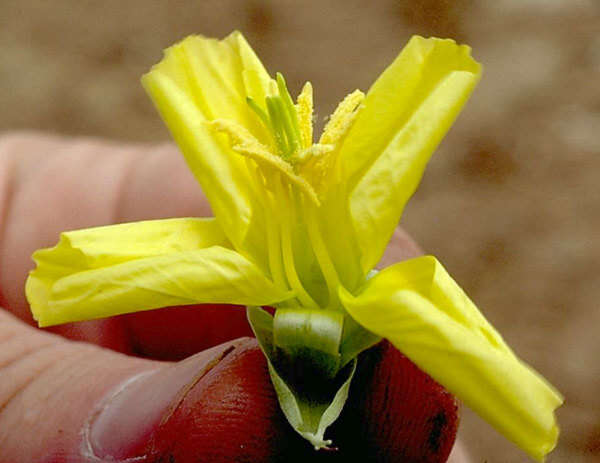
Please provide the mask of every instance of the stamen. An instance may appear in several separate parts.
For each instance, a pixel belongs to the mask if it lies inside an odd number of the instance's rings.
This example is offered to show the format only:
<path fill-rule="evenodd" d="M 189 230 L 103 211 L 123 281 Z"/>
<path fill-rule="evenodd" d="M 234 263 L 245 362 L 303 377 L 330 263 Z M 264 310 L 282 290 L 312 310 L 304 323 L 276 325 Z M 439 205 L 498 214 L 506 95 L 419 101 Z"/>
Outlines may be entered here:
<path fill-rule="evenodd" d="M 281 157 L 274 154 L 265 146 L 252 136 L 249 131 L 235 122 L 225 119 L 217 119 L 206 123 L 210 128 L 216 131 L 225 133 L 229 135 L 231 142 L 231 148 L 238 153 L 255 161 L 263 167 L 269 167 L 275 169 L 284 175 L 290 182 L 299 187 L 301 191 L 307 195 L 316 205 L 320 204 L 318 197 L 313 188 L 308 181 L 294 172 L 292 165 Z"/>
<path fill-rule="evenodd" d="M 302 90 L 297 99 L 296 111 L 298 115 L 299 125 L 303 146 L 305 149 L 310 147 L 313 142 L 313 123 L 312 119 L 313 113 L 313 103 L 312 86 L 310 82 L 306 82 L 302 89 Z"/>
<path fill-rule="evenodd" d="M 312 144 L 311 146 L 296 153 L 292 159 L 293 162 L 301 167 L 302 167 L 311 161 L 320 158 L 335 150 L 335 145 Z"/>
<path fill-rule="evenodd" d="M 287 185 L 282 183 L 280 175 L 276 175 L 274 182 L 276 186 L 276 195 L 279 200 L 286 203 L 281 209 L 283 217 L 281 217 L 281 248 L 283 259 L 285 273 L 292 289 L 294 291 L 302 306 L 308 308 L 317 308 L 318 305 L 306 290 L 298 276 L 295 264 L 291 239 L 292 234 L 291 225 L 291 211 L 294 210 L 290 203 L 291 199 Z"/>
<path fill-rule="evenodd" d="M 296 172 L 302 177 L 307 179 L 318 195 L 324 194 L 328 186 L 328 179 L 331 175 L 331 170 L 335 160 L 333 153 L 335 149 L 335 145 L 330 145 L 314 144 L 309 148 L 300 152 L 298 156 L 298 162 L 294 167 Z"/>
<path fill-rule="evenodd" d="M 271 214 L 266 213 L 265 217 L 267 236 L 268 255 L 269 267 L 273 281 L 277 286 L 286 290 L 290 289 L 284 275 L 280 250 L 281 244 L 279 230 L 275 221 Z M 267 181 L 262 172 L 257 169 L 255 164 L 250 163 L 250 158 L 245 158 L 247 167 L 250 174 L 258 186 L 261 182 L 263 187 L 267 190 Z M 264 211 L 273 210 L 273 201 L 272 196 L 269 192 L 265 191 L 265 193 L 261 192 L 256 192 L 256 196 L 259 200 Z"/>
<path fill-rule="evenodd" d="M 306 222 L 312 247 L 326 282 L 329 294 L 328 309 L 333 309 L 339 306 L 339 298 L 337 290 L 340 284 L 338 275 L 321 234 L 318 223 L 317 210 L 311 203 L 305 205 L 305 210 L 307 214 L 305 222 Z"/>

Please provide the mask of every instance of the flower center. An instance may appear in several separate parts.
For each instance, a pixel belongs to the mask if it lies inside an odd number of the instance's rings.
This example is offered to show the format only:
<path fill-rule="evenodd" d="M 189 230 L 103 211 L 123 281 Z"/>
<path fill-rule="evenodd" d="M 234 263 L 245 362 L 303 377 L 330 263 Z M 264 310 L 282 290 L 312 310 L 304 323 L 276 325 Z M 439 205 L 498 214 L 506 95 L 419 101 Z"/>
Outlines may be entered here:
<path fill-rule="evenodd" d="M 321 223 L 326 215 L 329 194 L 338 181 L 336 164 L 338 149 L 360 110 L 365 95 L 357 90 L 346 97 L 331 116 L 318 143 L 313 143 L 312 115 L 313 111 L 312 86 L 307 81 L 294 104 L 282 74 L 278 73 L 271 83 L 264 101 L 258 101 L 247 95 L 246 100 L 252 119 L 256 115 L 271 136 L 264 137 L 264 130 L 259 137 L 237 121 L 226 119 L 216 119 L 206 123 L 215 131 L 228 135 L 231 149 L 247 159 L 248 172 L 257 188 L 257 200 L 264 212 L 269 272 L 276 285 L 294 290 L 296 298 L 284 304 L 287 308 L 296 307 L 337 310 L 339 306 L 338 289 L 340 282 L 338 271 L 331 258 Z"/>

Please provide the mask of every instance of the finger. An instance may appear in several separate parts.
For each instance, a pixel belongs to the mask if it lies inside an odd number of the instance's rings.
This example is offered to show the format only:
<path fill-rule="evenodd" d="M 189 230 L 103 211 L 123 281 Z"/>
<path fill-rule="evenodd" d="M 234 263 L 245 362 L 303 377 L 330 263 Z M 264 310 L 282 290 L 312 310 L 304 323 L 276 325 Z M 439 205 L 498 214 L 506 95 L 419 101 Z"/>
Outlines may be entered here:
<path fill-rule="evenodd" d="M 241 461 L 269 462 L 286 440 L 286 427 L 270 384 L 264 358 L 254 340 L 242 339 L 218 346 L 176 364 L 163 363 L 128 357 L 87 344 L 75 343 L 28 327 L 5 312 L 0 313 L 0 462 L 120 462 L 130 458 L 147 456 L 146 461 L 168 461 L 175 454 L 177 462 L 200 461 L 222 462 Z"/>
<path fill-rule="evenodd" d="M 239 337 L 254 337 L 253 333 L 247 320 L 245 307 L 225 305 L 193 305 L 189 306 L 172 307 L 129 314 L 118 318 L 123 320 L 126 326 L 130 352 L 138 355 L 150 358 L 164 360 L 180 360 L 199 351 Z"/>
<path fill-rule="evenodd" d="M 467 452 L 461 442 L 457 442 L 452 451 L 450 455 L 447 463 L 472 463 L 472 459 L 469 456 Z"/>
<path fill-rule="evenodd" d="M 281 413 L 269 383 L 264 357 L 253 340 L 240 346 L 201 377 L 202 381 L 189 390 L 176 406 L 163 417 L 157 429 L 132 452 L 121 453 L 111 450 L 109 454 L 120 458 L 143 455 L 151 461 L 176 461 L 180 463 L 201 461 L 220 462 L 241 461 L 264 462 L 289 462 L 339 463 L 349 461 L 388 463 L 400 461 L 408 463 L 441 463 L 446 461 L 455 439 L 458 422 L 455 399 L 388 344 L 373 353 L 359 379 L 340 419 L 329 434 L 338 448 L 333 451 L 315 452 L 314 448 L 292 431 Z M 146 400 L 137 385 L 120 393 L 112 402 L 112 412 L 103 411 L 97 419 L 98 432 L 120 433 L 121 437 L 107 445 L 92 432 L 92 443 L 105 449 L 117 449 L 131 438 L 121 431 L 121 406 L 129 407 L 131 401 Z M 454 457 L 456 463 L 467 463 Z"/>
<path fill-rule="evenodd" d="M 458 405 L 454 397 L 386 341 L 360 356 L 357 373 L 350 390 L 349 404 L 344 408 L 340 421 L 332 427 L 332 438 L 341 451 L 340 457 L 357 461 L 374 462 L 404 462 L 439 463 L 447 460 L 455 441 L 459 422 Z"/>

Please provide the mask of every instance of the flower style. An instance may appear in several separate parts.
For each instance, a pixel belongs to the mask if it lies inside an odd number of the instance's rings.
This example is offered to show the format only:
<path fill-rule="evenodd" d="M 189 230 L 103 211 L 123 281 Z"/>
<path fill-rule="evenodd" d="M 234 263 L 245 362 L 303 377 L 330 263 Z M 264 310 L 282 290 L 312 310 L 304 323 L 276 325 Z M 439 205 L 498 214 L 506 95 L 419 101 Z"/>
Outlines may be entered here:
<path fill-rule="evenodd" d="M 337 418 L 346 399 L 359 353 L 384 338 L 534 458 L 541 459 L 554 448 L 559 432 L 553 412 L 562 402 L 560 394 L 528 366 L 521 362 L 434 257 L 419 257 L 374 271 L 409 199 L 419 182 L 426 163 L 480 78 L 480 65 L 471 58 L 469 47 L 456 45 L 452 40 L 413 38 L 365 95 L 358 90 L 347 96 L 333 113 L 318 142 L 313 144 L 312 87 L 307 82 L 294 104 L 281 73 L 272 79 L 241 34 L 236 32 L 221 41 L 193 35 L 166 50 L 164 59 L 141 79 L 211 203 L 215 218 L 186 218 L 138 222 L 63 233 L 56 247 L 35 252 L 36 269 L 30 273 L 26 290 L 31 309 L 40 326 L 184 304 L 227 303 L 247 306 L 249 319 L 268 361 L 271 375 L 282 409 L 292 426 L 317 448 L 329 445 L 323 432 Z M 260 306 L 276 307 L 274 318 Z"/>

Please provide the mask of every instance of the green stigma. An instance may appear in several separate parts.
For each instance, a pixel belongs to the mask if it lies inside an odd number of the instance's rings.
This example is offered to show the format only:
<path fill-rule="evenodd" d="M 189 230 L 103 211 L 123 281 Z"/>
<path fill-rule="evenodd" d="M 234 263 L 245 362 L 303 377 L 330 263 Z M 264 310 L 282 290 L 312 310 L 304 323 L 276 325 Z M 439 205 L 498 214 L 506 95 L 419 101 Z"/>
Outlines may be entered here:
<path fill-rule="evenodd" d="M 257 114 L 263 123 L 273 135 L 280 157 L 286 160 L 290 160 L 294 154 L 302 148 L 300 131 L 297 111 L 287 87 L 284 77 L 281 73 L 276 73 L 276 82 L 277 94 L 265 97 L 265 102 L 266 110 L 261 107 L 257 102 L 250 97 L 246 98 L 247 103 L 252 110 Z"/>

